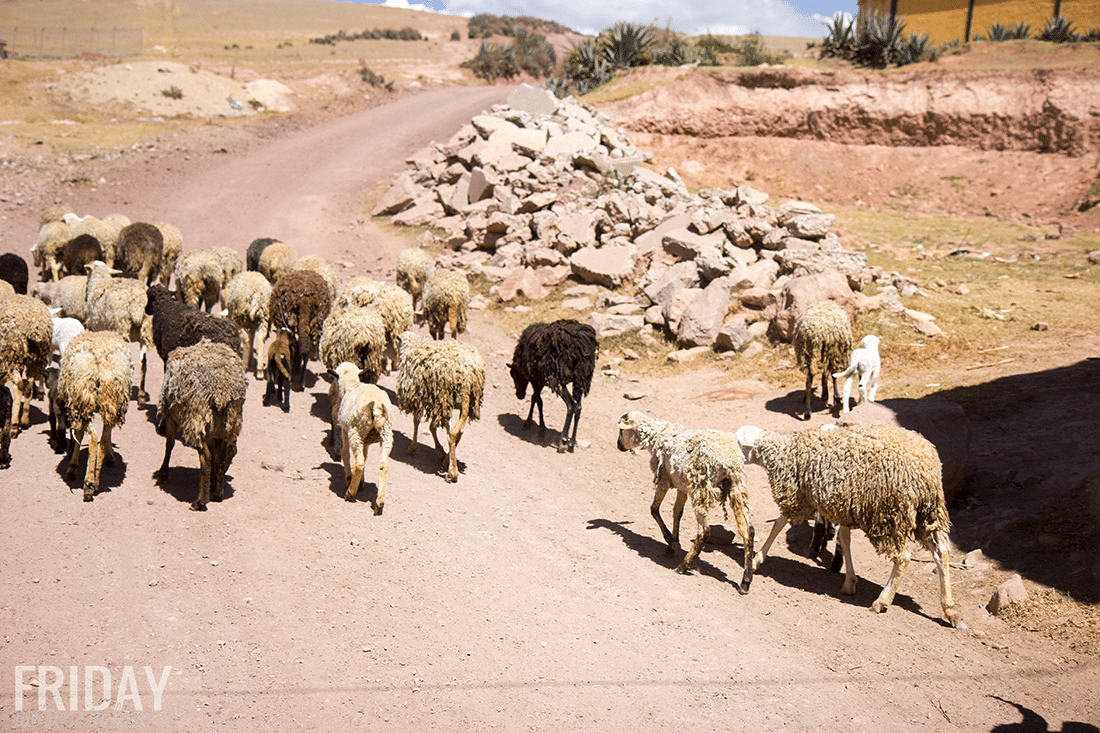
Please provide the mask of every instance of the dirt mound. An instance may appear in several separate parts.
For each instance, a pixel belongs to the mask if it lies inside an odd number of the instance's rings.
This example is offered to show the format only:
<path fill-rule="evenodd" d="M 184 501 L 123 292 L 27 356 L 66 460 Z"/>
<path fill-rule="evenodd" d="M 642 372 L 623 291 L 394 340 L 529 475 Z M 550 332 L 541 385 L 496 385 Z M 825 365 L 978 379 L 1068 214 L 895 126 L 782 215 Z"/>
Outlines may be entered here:
<path fill-rule="evenodd" d="M 677 75 L 675 83 L 664 83 L 639 95 L 600 107 L 620 125 L 637 132 L 690 135 L 705 138 L 729 136 L 760 136 L 822 140 L 844 144 L 906 146 L 961 145 L 973 149 L 1055 152 L 1081 156 L 1100 149 L 1100 104 L 1095 73 L 1082 70 L 1059 70 L 903 72 L 875 75 L 846 71 L 819 71 L 767 67 L 747 70 L 725 69 L 666 70 L 666 76 Z M 653 70 L 647 70 L 646 82 L 653 83 Z M 621 83 L 632 84 L 630 74 Z"/>

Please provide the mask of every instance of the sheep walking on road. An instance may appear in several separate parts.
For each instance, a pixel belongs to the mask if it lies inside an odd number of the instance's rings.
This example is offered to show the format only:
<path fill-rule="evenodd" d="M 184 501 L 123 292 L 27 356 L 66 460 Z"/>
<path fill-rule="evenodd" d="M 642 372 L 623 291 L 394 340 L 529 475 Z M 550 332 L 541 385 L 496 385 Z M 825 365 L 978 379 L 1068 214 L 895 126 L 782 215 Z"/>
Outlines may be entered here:
<path fill-rule="evenodd" d="M 289 400 L 291 388 L 291 375 L 292 341 L 290 333 L 286 330 L 280 329 L 268 347 L 266 352 L 265 369 L 266 390 L 262 400 L 263 406 L 280 405 L 285 413 L 290 411 Z"/>
<path fill-rule="evenodd" d="M 804 420 L 810 420 L 814 376 L 820 373 L 822 381 L 822 401 L 829 407 L 829 379 L 833 382 L 834 402 L 839 402 L 835 373 L 844 370 L 847 366 L 852 347 L 851 323 L 847 310 L 829 299 L 810 304 L 796 321 L 793 333 L 793 342 L 798 368 L 806 374 L 805 401 L 805 413 L 800 416 Z"/>
<path fill-rule="evenodd" d="M 30 403 L 34 383 L 44 379 L 44 372 L 50 361 L 52 346 L 53 322 L 48 306 L 36 299 L 25 295 L 12 294 L 0 297 L 0 384 L 10 383 L 13 400 L 13 405 L 9 423 L 15 433 L 30 426 Z"/>
<path fill-rule="evenodd" d="M 418 247 L 403 249 L 399 254 L 396 265 L 395 276 L 396 284 L 411 295 L 414 312 L 420 299 L 424 286 L 434 272 L 434 260 L 428 252 Z"/>
<path fill-rule="evenodd" d="M 226 289 L 225 296 L 229 319 L 236 323 L 241 331 L 241 338 L 244 349 L 243 360 L 247 369 L 251 367 L 256 352 L 254 377 L 261 380 L 262 370 L 262 360 L 259 356 L 270 332 L 270 298 L 272 289 L 266 278 L 256 272 L 247 271 L 239 274 L 230 281 Z M 258 334 L 260 347 L 258 351 L 254 351 Z"/>
<path fill-rule="evenodd" d="M 209 500 L 222 501 L 225 474 L 237 450 L 236 443 L 242 426 L 243 408 L 247 386 L 243 364 L 239 356 L 226 345 L 213 343 L 204 340 L 192 346 L 175 348 L 169 356 L 158 407 L 161 422 L 157 431 L 165 436 L 165 452 L 162 466 L 152 475 L 158 484 L 167 481 L 169 463 L 177 432 L 185 444 L 198 452 L 200 465 L 200 481 L 197 499 L 189 507 L 195 511 L 205 511 Z"/>
<path fill-rule="evenodd" d="M 148 298 L 145 285 L 133 279 L 111 277 L 120 272 L 108 268 L 103 262 L 97 261 L 89 265 L 85 299 L 86 307 L 85 327 L 90 331 L 112 330 L 130 342 L 139 343 L 140 373 L 137 398 L 137 407 L 144 407 L 148 397 L 145 387 L 149 349 L 153 347 L 152 336 L 152 317 L 145 312 Z"/>
<path fill-rule="evenodd" d="M 744 573 L 738 590 L 742 595 L 748 593 L 753 575 L 753 548 L 755 535 L 751 517 L 751 509 L 745 483 L 742 451 L 734 435 L 714 430 L 686 430 L 680 425 L 649 417 L 639 411 L 630 411 L 619 420 L 618 449 L 623 452 L 645 447 L 651 454 L 650 464 L 654 475 L 655 488 L 651 511 L 667 544 L 666 556 L 674 556 L 680 552 L 679 531 L 682 514 L 686 501 L 690 497 L 698 525 L 698 535 L 675 572 L 685 574 L 695 567 L 696 561 L 709 534 L 708 511 L 717 506 L 732 509 L 738 532 L 744 543 Z M 669 531 L 660 514 L 661 504 L 670 487 L 677 492 L 673 516 L 673 531 Z"/>
<path fill-rule="evenodd" d="M 852 383 L 858 374 L 858 389 L 861 403 L 875 401 L 881 367 L 881 360 L 878 352 L 879 338 L 873 335 L 866 335 L 861 342 L 861 347 L 852 351 L 848 368 L 833 375 L 834 379 L 845 379 L 843 390 L 842 413 L 849 413 L 849 408 Z"/>
<path fill-rule="evenodd" d="M 479 419 L 485 383 L 485 361 L 473 346 L 453 340 L 435 342 L 407 331 L 400 335 L 400 350 L 397 386 L 399 409 L 413 415 L 414 425 L 407 454 L 415 454 L 418 444 L 418 428 L 421 420 L 428 422 L 436 451 L 442 466 L 448 466 L 445 480 L 449 483 L 457 482 L 458 472 L 456 451 L 467 421 Z M 448 449 L 445 453 L 435 432 L 441 426 L 447 433 L 449 441 Z M 459 411 L 458 421 L 451 427 L 452 412 Z"/>
<path fill-rule="evenodd" d="M 512 361 L 508 366 L 515 385 L 517 399 L 524 399 L 529 383 L 532 389 L 531 404 L 525 423 L 525 428 L 531 425 L 534 410 L 537 404 L 540 420 L 540 438 L 546 430 L 543 414 L 542 388 L 548 387 L 566 403 L 567 413 L 558 448 L 559 452 L 575 450 L 577 428 L 581 412 L 581 400 L 589 392 L 599 346 L 594 327 L 569 319 L 562 319 L 551 323 L 534 323 L 525 328 L 515 348 Z"/>
<path fill-rule="evenodd" d="M 311 270 L 290 271 L 279 278 L 273 287 L 269 309 L 272 326 L 289 332 L 292 339 L 291 364 L 292 390 L 303 391 L 303 380 L 309 359 L 319 357 L 319 348 L 324 322 L 330 311 L 331 301 L 327 285 L 321 275 Z M 270 252 L 276 245 L 272 245 L 264 253 Z"/>
<path fill-rule="evenodd" d="M 783 434 L 746 425 L 736 432 L 747 462 L 761 465 L 766 470 L 774 499 L 782 514 L 753 561 L 759 567 L 775 539 L 787 523 L 802 524 L 817 515 L 840 526 L 838 534 L 844 557 L 845 578 L 841 593 L 854 595 L 857 579 L 851 557 L 850 530 L 862 529 L 878 553 L 891 559 L 894 565 L 888 581 L 871 608 L 878 613 L 887 610 L 911 558 L 906 542 L 913 537 L 931 552 L 938 570 L 943 613 L 952 626 L 957 626 L 958 619 L 951 593 L 948 539 L 950 520 L 943 495 L 941 462 L 934 446 L 915 432 L 890 426 L 869 426 L 805 431 Z"/>
<path fill-rule="evenodd" d="M 78 467 L 81 442 L 85 433 L 88 437 L 88 455 L 83 486 L 83 500 L 90 503 L 98 491 L 101 467 L 115 463 L 111 437 L 112 431 L 124 423 L 131 390 L 133 366 L 126 340 L 112 330 L 80 333 L 69 344 L 62 359 L 57 379 L 56 400 L 60 405 L 64 420 L 72 434 L 71 451 L 65 474 L 66 482 L 74 478 Z M 97 433 L 92 422 L 96 413 L 100 416 L 101 430 Z"/>
<path fill-rule="evenodd" d="M 392 406 L 386 394 L 376 385 L 364 383 L 360 368 L 349 362 L 344 362 L 328 373 L 334 378 L 335 391 L 338 395 L 337 426 L 343 436 L 341 453 L 346 484 L 345 500 L 354 501 L 363 478 L 364 466 L 368 447 L 377 442 L 380 446 L 380 457 L 378 466 L 377 491 L 374 514 L 381 515 L 384 509 L 389 457 L 393 445 Z"/>
<path fill-rule="evenodd" d="M 457 338 L 458 334 L 466 331 L 467 311 L 471 295 L 468 280 L 463 273 L 452 271 L 442 271 L 429 278 L 423 288 L 423 318 L 428 324 L 429 332 L 433 339 L 439 340 L 444 337 L 445 329 L 449 326 L 452 338 Z"/>

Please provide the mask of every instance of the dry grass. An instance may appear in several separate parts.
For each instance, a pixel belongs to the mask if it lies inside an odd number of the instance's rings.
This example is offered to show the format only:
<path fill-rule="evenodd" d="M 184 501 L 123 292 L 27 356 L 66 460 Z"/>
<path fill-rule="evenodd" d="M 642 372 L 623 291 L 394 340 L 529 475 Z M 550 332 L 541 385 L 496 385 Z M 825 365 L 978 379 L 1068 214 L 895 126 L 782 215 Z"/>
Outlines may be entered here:
<path fill-rule="evenodd" d="M 1096 600 L 1079 600 L 1055 590 L 1045 590 L 1032 593 L 1028 599 L 1014 603 L 1002 610 L 998 616 L 1014 629 L 1039 634 L 1048 639 L 1067 644 L 1071 650 L 1084 656 L 1095 657 L 1100 656 L 1100 605 L 1096 605 Z"/>

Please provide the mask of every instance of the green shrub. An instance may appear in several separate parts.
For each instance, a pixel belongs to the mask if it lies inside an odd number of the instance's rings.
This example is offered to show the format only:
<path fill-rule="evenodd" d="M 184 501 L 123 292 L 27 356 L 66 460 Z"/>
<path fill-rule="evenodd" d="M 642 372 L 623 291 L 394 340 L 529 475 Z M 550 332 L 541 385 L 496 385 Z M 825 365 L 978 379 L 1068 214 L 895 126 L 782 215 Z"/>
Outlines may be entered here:
<path fill-rule="evenodd" d="M 483 40 L 480 46 L 478 54 L 472 59 L 462 63 L 462 67 L 470 69 L 477 77 L 490 82 L 500 79 L 510 79 L 516 77 L 520 72 L 511 47 L 491 43 Z"/>
<path fill-rule="evenodd" d="M 854 19 L 847 19 L 844 13 L 836 13 L 831 22 L 827 23 L 827 32 L 822 41 L 822 45 L 819 58 L 833 57 L 845 59 L 851 59 L 854 52 L 854 40 L 855 36 L 853 31 Z"/>
<path fill-rule="evenodd" d="M 762 38 L 758 31 L 754 31 L 741 39 L 734 47 L 734 52 L 738 57 L 738 66 L 757 66 L 765 63 L 770 64 L 782 63 L 783 55 L 769 53 L 764 48 Z"/>
<path fill-rule="evenodd" d="M 629 22 L 620 22 L 600 34 L 600 52 L 604 60 L 614 69 L 622 69 L 645 65 L 648 61 L 648 53 L 655 42 L 655 31 L 653 27 Z"/>
<path fill-rule="evenodd" d="M 1015 26 L 1013 30 L 1012 36 L 1014 40 L 1025 40 L 1029 38 L 1031 33 L 1031 28 L 1029 24 L 1021 22 L 1018 22 Z"/>
<path fill-rule="evenodd" d="M 1001 42 L 1010 40 L 1013 38 L 1012 31 L 1003 24 L 998 22 L 991 25 L 988 30 L 988 36 L 990 41 Z"/>
<path fill-rule="evenodd" d="M 700 38 L 696 43 L 696 47 L 711 51 L 714 55 L 734 53 L 736 51 L 735 46 L 723 39 L 708 33 Z"/>
<path fill-rule="evenodd" d="M 178 86 L 173 85 L 168 88 L 161 91 L 161 93 L 163 96 L 178 100 L 183 98 L 183 94 L 182 90 Z"/>
<path fill-rule="evenodd" d="M 468 19 L 468 37 L 472 39 L 496 36 L 516 37 L 520 30 L 544 34 L 549 33 L 565 33 L 570 32 L 568 28 L 556 22 L 544 20 L 530 16 L 511 17 L 507 16 L 498 16 L 488 13 L 480 13 Z"/>
<path fill-rule="evenodd" d="M 1063 16 L 1055 16 L 1048 21 L 1038 36 L 1039 40 L 1057 43 L 1077 42 L 1081 38 L 1075 33 L 1071 22 Z"/>
<path fill-rule="evenodd" d="M 450 40 L 453 41 L 457 41 L 461 40 L 461 35 L 458 30 L 451 32 Z"/>

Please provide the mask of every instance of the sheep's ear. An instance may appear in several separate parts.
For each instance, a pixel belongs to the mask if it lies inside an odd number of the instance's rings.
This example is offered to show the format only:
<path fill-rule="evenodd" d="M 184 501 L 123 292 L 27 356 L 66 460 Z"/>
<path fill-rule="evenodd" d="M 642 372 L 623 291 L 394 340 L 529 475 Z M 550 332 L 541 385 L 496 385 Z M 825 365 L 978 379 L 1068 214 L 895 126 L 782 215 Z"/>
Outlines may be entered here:
<path fill-rule="evenodd" d="M 334 379 L 338 378 L 336 371 L 332 369 L 328 369 L 327 371 L 327 375 Z"/>

